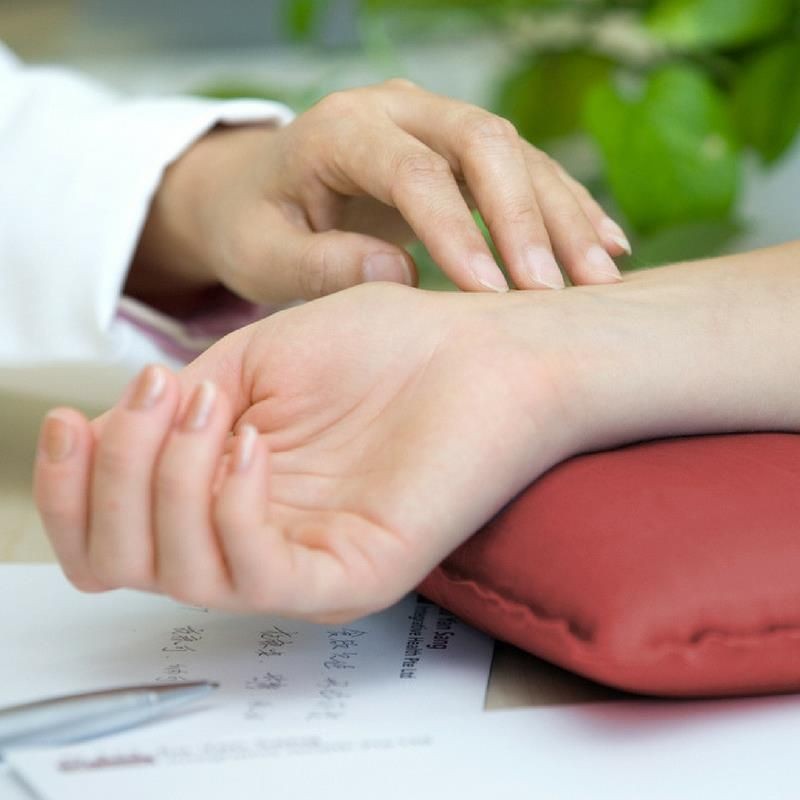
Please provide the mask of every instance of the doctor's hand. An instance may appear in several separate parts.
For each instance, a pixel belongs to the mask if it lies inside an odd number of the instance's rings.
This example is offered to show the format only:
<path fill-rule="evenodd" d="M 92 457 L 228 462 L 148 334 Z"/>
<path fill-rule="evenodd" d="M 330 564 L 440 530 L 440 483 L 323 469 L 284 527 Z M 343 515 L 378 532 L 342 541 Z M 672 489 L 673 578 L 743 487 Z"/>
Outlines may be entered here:
<path fill-rule="evenodd" d="M 547 155 L 520 138 L 510 122 L 470 104 L 440 96 L 399 79 L 368 87 L 332 93 L 281 130 L 259 126 L 214 129 L 168 169 L 143 234 L 131 281 L 163 289 L 167 272 L 177 283 L 221 283 L 242 297 L 262 303 L 314 298 L 367 281 L 382 280 L 414 285 L 417 280 L 415 264 L 403 246 L 419 238 L 446 275 L 462 290 L 504 291 L 509 287 L 469 210 L 478 208 L 516 288 L 559 288 L 565 284 L 558 264 L 575 284 L 610 283 L 620 278 L 612 257 L 630 251 L 626 237 L 584 188 Z"/>
<path fill-rule="evenodd" d="M 163 593 L 192 604 L 239 611 L 261 611 L 325 621 L 354 618 L 386 606 L 417 585 L 434 566 L 533 478 L 568 453 L 573 421 L 554 386 L 567 374 L 567 360 L 556 352 L 557 328 L 539 301 L 554 293 L 508 295 L 429 293 L 386 283 L 350 289 L 276 314 L 224 338 L 176 376 L 162 367 L 147 367 L 114 409 L 91 424 L 75 410 L 57 409 L 45 421 L 36 470 L 36 500 L 46 528 L 67 576 L 81 589 L 92 591 L 124 587 Z M 527 325 L 541 331 L 542 346 L 532 351 L 519 341 L 519 320 L 506 321 L 515 306 Z"/>

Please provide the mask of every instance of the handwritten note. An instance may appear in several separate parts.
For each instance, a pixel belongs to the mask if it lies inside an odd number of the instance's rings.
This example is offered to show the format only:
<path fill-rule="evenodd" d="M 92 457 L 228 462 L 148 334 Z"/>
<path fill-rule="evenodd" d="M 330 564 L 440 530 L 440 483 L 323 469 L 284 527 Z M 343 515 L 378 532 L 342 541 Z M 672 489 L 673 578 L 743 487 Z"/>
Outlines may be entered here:
<path fill-rule="evenodd" d="M 206 702 L 196 704 L 157 725 L 176 738 L 200 728 L 220 734 L 274 730 L 276 726 L 329 724 L 361 719 L 393 719 L 481 710 L 483 704 L 493 647 L 492 641 L 421 597 L 412 594 L 385 612 L 345 625 L 317 625 L 265 616 L 239 616 L 179 605 L 161 597 L 124 591 L 100 595 L 83 595 L 71 588 L 54 565 L 8 565 L 0 567 L 0 641 L 4 658 L 0 659 L 0 705 L 9 705 L 52 695 L 139 683 L 177 683 L 205 679 L 218 681 L 222 687 Z"/>

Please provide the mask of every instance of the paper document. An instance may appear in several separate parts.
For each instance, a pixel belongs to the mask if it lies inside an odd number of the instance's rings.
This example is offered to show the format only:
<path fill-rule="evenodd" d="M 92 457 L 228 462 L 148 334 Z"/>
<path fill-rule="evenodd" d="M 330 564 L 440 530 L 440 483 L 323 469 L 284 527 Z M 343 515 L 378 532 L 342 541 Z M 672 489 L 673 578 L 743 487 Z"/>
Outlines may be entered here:
<path fill-rule="evenodd" d="M 195 800 L 246 800 L 275 797 L 284 800 L 409 800 L 504 798 L 508 800 L 710 800 L 786 800 L 797 796 L 797 732 L 800 728 L 800 697 L 781 697 L 762 700 L 686 703 L 620 702 L 481 713 L 457 718 L 421 718 L 415 722 L 330 726 L 324 732 L 268 730 L 253 736 L 178 739 L 164 736 L 160 728 L 57 751 L 18 751 L 9 756 L 12 765 L 45 800 L 140 800 L 144 798 L 191 798 Z"/>
<path fill-rule="evenodd" d="M 5 763 L 0 763 L 0 800 L 31 800 L 32 795 L 30 791 L 26 789 L 24 785 L 21 781 Z"/>
<path fill-rule="evenodd" d="M 71 587 L 53 565 L 0 565 L 0 639 L 4 656 L 0 661 L 0 707 L 62 694 L 138 683 L 172 683 L 208 679 L 222 684 L 212 696 L 153 724 L 175 739 L 199 729 L 212 734 L 273 731 L 278 727 L 341 723 L 354 719 L 387 719 L 477 711 L 483 708 L 494 642 L 423 598 L 411 595 L 384 612 L 344 625 L 317 625 L 265 616 L 241 616 L 182 606 L 160 596 L 124 591 L 98 595 L 83 595 Z"/>

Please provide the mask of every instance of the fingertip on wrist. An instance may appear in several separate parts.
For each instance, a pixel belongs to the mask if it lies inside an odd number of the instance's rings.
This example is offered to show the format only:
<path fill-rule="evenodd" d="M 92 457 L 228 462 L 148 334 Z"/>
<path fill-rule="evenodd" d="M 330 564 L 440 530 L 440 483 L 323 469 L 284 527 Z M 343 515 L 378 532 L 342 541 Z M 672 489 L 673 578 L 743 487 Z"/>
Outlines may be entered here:
<path fill-rule="evenodd" d="M 524 258 L 530 280 L 537 286 L 559 290 L 565 287 L 564 279 L 552 252 L 542 246 L 531 246 L 525 251 Z"/>
<path fill-rule="evenodd" d="M 600 226 L 603 237 L 626 255 L 630 256 L 632 253 L 632 247 L 628 238 L 619 224 L 609 217 L 605 217 Z"/>
<path fill-rule="evenodd" d="M 622 281 L 622 276 L 620 270 L 604 248 L 599 245 L 592 245 L 586 253 L 586 262 L 593 280 L 604 283 Z"/>
<path fill-rule="evenodd" d="M 488 290 L 500 293 L 504 293 L 509 291 L 509 287 L 501 270 L 493 258 L 486 254 L 478 252 L 472 255 L 469 259 L 469 267 L 475 281 L 478 285 L 475 289 L 482 290 Z"/>

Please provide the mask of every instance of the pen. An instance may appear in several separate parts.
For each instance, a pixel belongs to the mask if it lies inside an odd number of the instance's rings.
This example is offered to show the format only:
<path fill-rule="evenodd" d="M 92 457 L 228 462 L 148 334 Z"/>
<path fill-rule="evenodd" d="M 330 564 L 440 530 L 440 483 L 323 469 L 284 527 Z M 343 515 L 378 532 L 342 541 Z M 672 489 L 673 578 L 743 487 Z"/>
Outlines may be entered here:
<path fill-rule="evenodd" d="M 0 709 L 0 759 L 3 751 L 13 746 L 30 745 L 60 745 L 100 736 L 129 728 L 158 716 L 167 711 L 203 696 L 217 688 L 219 684 L 203 681 L 164 685 L 160 684 L 133 686 L 61 696 Z"/>

